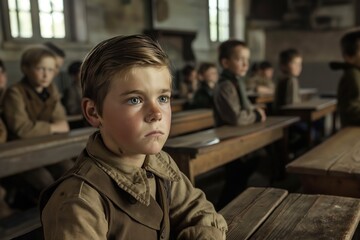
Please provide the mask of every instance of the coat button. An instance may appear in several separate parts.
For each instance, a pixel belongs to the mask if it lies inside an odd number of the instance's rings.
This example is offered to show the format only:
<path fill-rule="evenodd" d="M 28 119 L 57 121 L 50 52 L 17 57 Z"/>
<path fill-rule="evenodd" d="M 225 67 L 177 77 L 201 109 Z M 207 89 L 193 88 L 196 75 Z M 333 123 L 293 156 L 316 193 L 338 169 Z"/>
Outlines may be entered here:
<path fill-rule="evenodd" d="M 154 177 L 152 172 L 150 172 L 146 171 L 147 178 L 153 178 Z"/>

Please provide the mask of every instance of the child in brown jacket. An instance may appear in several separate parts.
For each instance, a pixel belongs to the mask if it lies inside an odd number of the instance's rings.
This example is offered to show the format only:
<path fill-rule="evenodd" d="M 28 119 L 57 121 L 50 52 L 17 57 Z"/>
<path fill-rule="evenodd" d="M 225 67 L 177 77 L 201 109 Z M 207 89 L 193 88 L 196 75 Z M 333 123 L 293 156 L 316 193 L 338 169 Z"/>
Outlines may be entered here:
<path fill-rule="evenodd" d="M 53 83 L 53 79 L 56 73 L 56 56 L 52 51 L 41 45 L 28 47 L 21 56 L 21 69 L 24 75 L 22 80 L 9 87 L 6 92 L 3 100 L 4 114 L 4 118 L 8 131 L 9 140 L 31 138 L 59 133 L 64 133 L 69 131 L 69 127 L 67 122 L 64 108 L 61 104 L 60 99 L 60 95 L 56 87 Z M 40 193 L 44 188 L 48 186 L 63 174 L 67 170 L 71 167 L 73 162 L 70 159 L 62 162 L 44 167 L 32 170 L 13 176 L 8 179 L 9 185 L 17 186 L 18 192 L 23 192 L 24 197 L 20 195 L 18 204 L 27 206 L 28 205 L 36 204 Z"/>
<path fill-rule="evenodd" d="M 170 103 L 172 79 L 169 69 L 169 60 L 159 45 L 149 38 L 141 35 L 119 36 L 103 41 L 93 48 L 83 62 L 81 70 L 81 83 L 83 92 L 82 109 L 88 122 L 99 130 L 90 136 L 86 147 L 77 160 L 75 167 L 64 177 L 42 194 L 41 215 L 45 239 L 145 239 L 149 240 L 162 239 L 225 239 L 227 225 L 223 217 L 216 212 L 212 204 L 207 201 L 203 192 L 193 187 L 188 178 L 182 173 L 169 155 L 161 150 L 169 134 L 171 119 L 171 108 Z"/>

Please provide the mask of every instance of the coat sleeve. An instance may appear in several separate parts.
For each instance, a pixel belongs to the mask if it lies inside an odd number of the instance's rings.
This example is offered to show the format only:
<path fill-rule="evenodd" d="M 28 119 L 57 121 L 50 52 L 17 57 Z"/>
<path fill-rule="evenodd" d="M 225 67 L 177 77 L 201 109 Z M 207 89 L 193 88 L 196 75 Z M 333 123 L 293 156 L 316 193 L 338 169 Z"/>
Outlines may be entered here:
<path fill-rule="evenodd" d="M 174 161 L 169 157 L 171 164 L 178 172 L 181 178 L 178 182 L 172 182 L 170 206 L 170 218 L 172 229 L 176 236 L 176 239 L 198 239 L 219 240 L 224 239 L 227 231 L 227 224 L 223 216 L 217 213 L 212 203 L 207 200 L 204 193 L 200 189 L 194 188 L 192 184 L 189 180 L 177 167 Z"/>
<path fill-rule="evenodd" d="M 21 138 L 29 138 L 39 136 L 47 135 L 51 134 L 50 129 L 50 122 L 40 121 L 33 122 L 28 115 L 23 97 L 19 90 L 16 88 L 9 88 L 7 91 L 3 101 L 4 109 L 4 119 L 8 128 L 8 130 L 18 137 Z"/>
<path fill-rule="evenodd" d="M 215 91 L 214 98 L 214 104 L 219 115 L 225 123 L 231 125 L 236 126 L 247 125 L 253 123 L 257 121 L 256 112 L 252 109 L 249 110 L 241 109 L 240 101 L 236 90 L 231 83 L 227 82 L 223 82 L 225 83 L 221 83 Z"/>

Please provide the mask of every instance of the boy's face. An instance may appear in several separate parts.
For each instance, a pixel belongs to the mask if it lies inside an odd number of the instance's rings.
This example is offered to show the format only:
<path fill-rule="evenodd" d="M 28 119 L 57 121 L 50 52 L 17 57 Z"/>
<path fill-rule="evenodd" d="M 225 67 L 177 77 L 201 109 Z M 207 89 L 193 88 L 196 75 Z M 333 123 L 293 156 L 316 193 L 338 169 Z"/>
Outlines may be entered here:
<path fill-rule="evenodd" d="M 39 63 L 34 66 L 26 67 L 23 68 L 24 73 L 27 77 L 30 82 L 31 85 L 37 89 L 41 90 L 44 88 L 48 87 L 51 83 L 56 73 L 56 61 L 54 58 L 50 57 L 43 57 L 39 62 Z"/>
<path fill-rule="evenodd" d="M 162 148 L 168 136 L 170 130 L 171 118 L 170 95 L 171 97 L 171 76 L 169 70 L 165 67 L 158 68 L 152 67 L 136 67 L 129 72 L 126 78 L 119 74 L 114 76 L 111 83 L 109 91 L 104 99 L 102 116 L 99 116 L 101 125 L 100 130 L 103 140 L 108 149 L 120 156 L 135 156 L 158 153 Z"/>
<path fill-rule="evenodd" d="M 211 85 L 216 83 L 218 81 L 219 77 L 218 71 L 217 68 L 213 67 L 211 67 L 202 74 L 203 75 L 202 78 L 204 81 Z"/>
<path fill-rule="evenodd" d="M 224 58 L 223 60 L 222 58 L 222 65 L 224 69 L 228 69 L 229 70 L 234 74 L 238 76 L 245 76 L 248 70 L 249 66 L 249 64 L 250 52 L 248 48 L 243 46 L 236 46 L 233 50 L 232 54 L 229 59 Z"/>
<path fill-rule="evenodd" d="M 274 72 L 273 68 L 267 68 L 263 70 L 262 71 L 262 75 L 267 79 L 271 79 L 273 78 L 273 74 Z"/>
<path fill-rule="evenodd" d="M 292 76 L 297 77 L 301 74 L 302 68 L 302 57 L 299 56 L 294 58 L 293 59 L 287 66 L 287 70 L 288 74 Z"/>

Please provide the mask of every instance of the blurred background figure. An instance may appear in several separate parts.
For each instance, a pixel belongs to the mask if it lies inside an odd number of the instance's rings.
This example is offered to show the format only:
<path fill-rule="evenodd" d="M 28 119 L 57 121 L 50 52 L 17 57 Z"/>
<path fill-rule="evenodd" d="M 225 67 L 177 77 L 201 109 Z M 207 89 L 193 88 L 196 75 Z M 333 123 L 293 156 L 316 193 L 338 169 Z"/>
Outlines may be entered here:
<path fill-rule="evenodd" d="M 273 94 L 274 92 L 275 87 L 273 79 L 274 72 L 274 68 L 273 67 L 269 61 L 263 61 L 256 65 L 257 66 L 252 75 L 247 81 L 247 90 L 261 94 Z"/>
<path fill-rule="evenodd" d="M 182 76 L 183 76 L 182 80 L 180 84 L 180 97 L 186 99 L 190 102 L 192 101 L 194 94 L 198 88 L 198 79 L 197 72 L 194 66 L 189 64 L 183 67 L 182 72 Z"/>
<path fill-rule="evenodd" d="M 70 115 L 75 115 L 80 114 L 82 113 L 81 106 L 81 100 L 82 96 L 80 78 L 80 73 L 81 61 L 74 61 L 69 65 L 68 69 L 68 73 L 71 78 L 72 82 L 71 86 L 65 89 L 62 99 L 62 102 L 66 109 L 67 114 Z"/>

